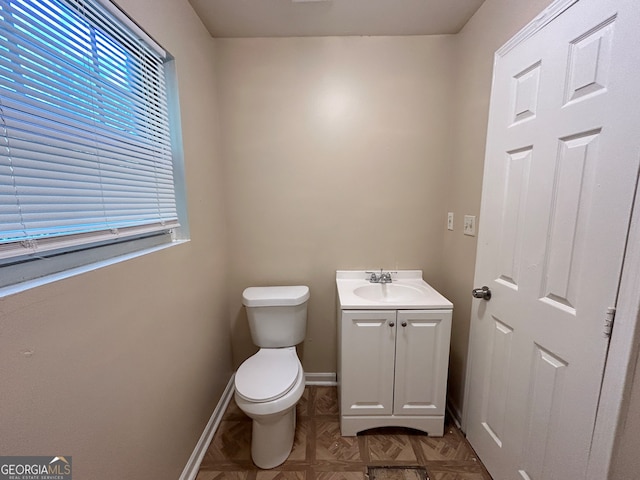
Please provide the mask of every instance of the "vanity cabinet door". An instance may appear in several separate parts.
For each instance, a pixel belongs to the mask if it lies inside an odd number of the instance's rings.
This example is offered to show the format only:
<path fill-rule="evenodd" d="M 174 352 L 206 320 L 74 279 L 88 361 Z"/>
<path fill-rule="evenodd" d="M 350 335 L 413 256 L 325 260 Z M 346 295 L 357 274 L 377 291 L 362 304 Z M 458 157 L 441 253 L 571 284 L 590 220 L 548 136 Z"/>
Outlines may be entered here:
<path fill-rule="evenodd" d="M 394 358 L 395 353 L 396 311 L 343 311 L 341 321 L 341 415 L 392 415 L 393 406 Z"/>
<path fill-rule="evenodd" d="M 443 311 L 433 310 L 424 310 L 420 311 L 397 311 L 397 318 L 395 396 L 394 415 L 444 415 L 445 411 L 447 378 L 452 311 L 448 310 Z"/>

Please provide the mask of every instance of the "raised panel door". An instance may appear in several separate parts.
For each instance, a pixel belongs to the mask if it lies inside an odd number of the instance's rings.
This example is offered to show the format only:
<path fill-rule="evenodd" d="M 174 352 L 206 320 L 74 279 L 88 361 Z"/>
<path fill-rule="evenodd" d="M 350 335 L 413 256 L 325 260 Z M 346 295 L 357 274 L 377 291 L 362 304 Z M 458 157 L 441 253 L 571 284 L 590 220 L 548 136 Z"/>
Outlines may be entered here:
<path fill-rule="evenodd" d="M 396 354 L 396 368 L 394 398 L 394 415 L 445 415 L 446 391 L 452 311 L 428 311 L 397 311 Z"/>
<path fill-rule="evenodd" d="M 395 325 L 396 311 L 343 311 L 341 321 L 341 400 L 341 415 L 391 415 L 393 406 L 394 358 L 396 329 Z"/>
<path fill-rule="evenodd" d="M 466 404 L 466 435 L 493 477 L 497 479 L 540 480 L 585 478 L 608 343 L 603 331 L 605 312 L 615 304 L 638 168 L 640 110 L 631 107 L 640 86 L 640 71 L 636 47 L 640 38 L 640 9 L 636 0 L 582 0 L 555 12 L 555 18 L 536 21 L 543 27 L 496 57 L 487 144 L 475 286 L 488 285 L 494 293 L 490 301 L 475 300 L 472 316 Z"/>

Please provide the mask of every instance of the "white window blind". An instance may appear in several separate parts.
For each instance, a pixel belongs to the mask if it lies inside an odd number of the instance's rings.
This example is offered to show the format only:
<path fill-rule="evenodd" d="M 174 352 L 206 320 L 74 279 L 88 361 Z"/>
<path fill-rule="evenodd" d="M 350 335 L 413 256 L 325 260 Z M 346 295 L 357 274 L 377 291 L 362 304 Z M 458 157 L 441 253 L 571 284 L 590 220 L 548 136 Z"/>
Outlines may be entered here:
<path fill-rule="evenodd" d="M 37 256 L 47 251 L 80 247 L 169 230 L 178 225 L 175 197 L 163 53 L 154 45 L 150 45 L 95 0 L 0 0 L 0 260 L 29 254 Z"/>

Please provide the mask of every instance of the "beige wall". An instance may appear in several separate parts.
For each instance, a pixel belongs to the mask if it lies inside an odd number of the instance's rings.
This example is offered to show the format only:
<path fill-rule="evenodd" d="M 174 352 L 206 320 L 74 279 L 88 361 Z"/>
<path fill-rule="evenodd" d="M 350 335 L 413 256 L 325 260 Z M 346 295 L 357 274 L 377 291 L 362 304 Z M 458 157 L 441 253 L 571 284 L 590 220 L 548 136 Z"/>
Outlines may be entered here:
<path fill-rule="evenodd" d="M 260 39 L 217 39 L 221 128 L 227 173 L 230 258 L 229 295 L 235 365 L 255 351 L 250 339 L 241 302 L 242 289 L 251 285 L 306 283 L 311 289 L 308 331 L 303 350 L 303 365 L 307 372 L 336 372 L 335 270 L 375 268 L 396 269 L 423 269 L 426 280 L 439 288 L 446 190 L 443 180 L 450 156 L 450 110 L 453 42 L 450 36 L 416 37 L 344 37 Z"/>
<path fill-rule="evenodd" d="M 453 152 L 448 162 L 448 181 L 446 210 L 455 213 L 455 230 L 444 232 L 442 292 L 454 303 L 449 383 L 449 402 L 460 415 L 463 401 L 471 306 L 477 237 L 464 236 L 461 228 L 464 215 L 476 215 L 478 231 L 482 229 L 482 220 L 479 216 L 485 146 L 494 52 L 546 7 L 550 4 L 552 0 L 487 0 L 455 38 L 456 71 L 452 79 L 455 83 L 452 105 L 454 116 Z"/>
<path fill-rule="evenodd" d="M 494 51 L 549 4 L 550 0 L 488 0 L 458 35 L 433 37 L 360 37 L 273 39 L 217 39 L 220 113 L 229 193 L 230 261 L 230 312 L 234 338 L 234 360 L 236 365 L 253 352 L 241 303 L 241 289 L 252 284 L 305 283 L 312 288 L 308 334 L 303 349 L 305 369 L 310 372 L 335 372 L 335 315 L 334 270 L 357 268 L 423 268 L 425 279 L 449 297 L 455 304 L 451 354 L 450 399 L 458 411 L 462 405 L 476 243 L 476 237 L 463 236 L 461 227 L 464 214 L 479 215 L 486 128 Z M 455 212 L 455 231 L 445 229 L 446 211 Z"/>
<path fill-rule="evenodd" d="M 253 352 L 241 303 L 241 290 L 250 285 L 305 283 L 311 287 L 308 337 L 301 352 L 307 372 L 335 372 L 335 270 L 356 268 L 423 269 L 425 278 L 454 302 L 449 398 L 456 410 L 462 408 L 476 240 L 461 233 L 462 215 L 479 213 L 493 52 L 548 4 L 551 0 L 487 0 L 459 35 L 430 37 L 371 37 L 271 39 L 211 39 L 185 0 L 119 0 L 119 4 L 177 58 L 192 242 L 0 300 L 0 454 L 72 454 L 78 478 L 144 478 L 177 478 L 218 400 L 234 366 Z M 445 231 L 446 211 L 456 213 L 456 230 Z"/>
<path fill-rule="evenodd" d="M 189 208 L 192 239 L 190 243 L 0 299 L 0 455 L 72 455 L 75 479 L 178 479 L 231 374 L 228 313 L 226 307 L 226 260 L 223 177 L 218 149 L 213 44 L 186 0 L 119 0 L 121 6 L 175 56 L 178 70 Z"/>

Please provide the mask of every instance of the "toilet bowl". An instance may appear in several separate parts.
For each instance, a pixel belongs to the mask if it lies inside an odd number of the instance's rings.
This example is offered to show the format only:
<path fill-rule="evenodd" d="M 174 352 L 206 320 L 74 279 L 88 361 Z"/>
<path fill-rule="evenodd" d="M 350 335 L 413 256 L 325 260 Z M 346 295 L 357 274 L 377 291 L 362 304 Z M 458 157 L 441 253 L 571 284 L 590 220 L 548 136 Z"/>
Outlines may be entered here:
<path fill-rule="evenodd" d="M 304 373 L 294 346 L 276 349 L 263 349 L 243 363 L 236 374 L 235 381 L 235 400 L 239 408 L 253 420 L 252 428 L 251 452 L 254 463 L 259 467 L 265 469 L 273 468 L 283 463 L 290 454 L 294 443 L 296 421 L 295 408 L 304 391 Z"/>
<path fill-rule="evenodd" d="M 252 340 L 261 349 L 241 364 L 235 375 L 235 402 L 252 420 L 251 456 L 255 464 L 262 469 L 274 468 L 286 460 L 292 449 L 295 435 L 296 417 L 296 405 L 304 391 L 304 372 L 294 346 L 303 341 L 306 331 L 308 287 L 304 286 L 285 287 L 249 287 L 243 293 L 243 302 L 246 308 Z"/>

